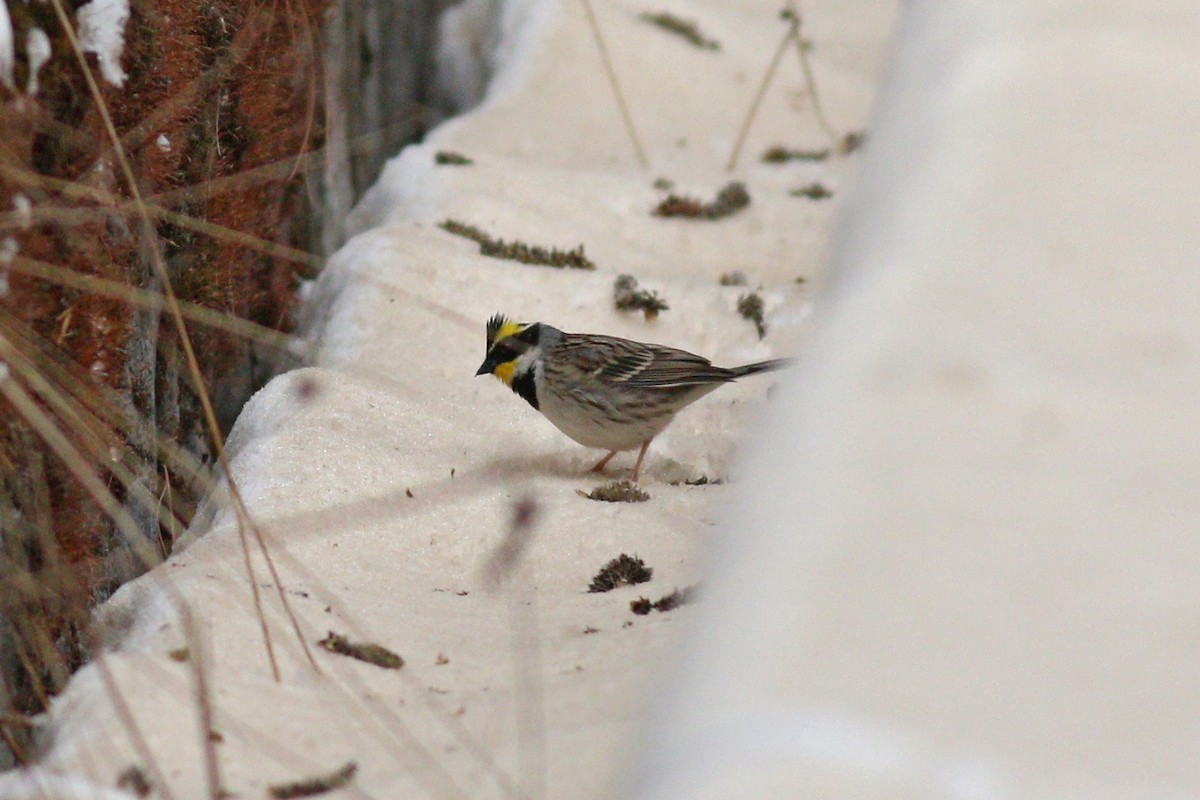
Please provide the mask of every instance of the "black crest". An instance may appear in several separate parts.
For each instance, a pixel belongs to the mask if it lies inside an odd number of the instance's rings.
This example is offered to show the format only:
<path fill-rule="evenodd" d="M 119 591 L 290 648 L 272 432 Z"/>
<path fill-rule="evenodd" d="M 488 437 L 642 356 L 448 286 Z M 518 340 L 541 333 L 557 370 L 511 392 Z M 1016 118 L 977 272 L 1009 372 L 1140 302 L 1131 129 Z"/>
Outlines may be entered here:
<path fill-rule="evenodd" d="M 487 343 L 488 350 L 495 342 L 497 334 L 500 330 L 508 321 L 506 317 L 499 313 L 495 313 L 488 321 L 486 325 Z"/>

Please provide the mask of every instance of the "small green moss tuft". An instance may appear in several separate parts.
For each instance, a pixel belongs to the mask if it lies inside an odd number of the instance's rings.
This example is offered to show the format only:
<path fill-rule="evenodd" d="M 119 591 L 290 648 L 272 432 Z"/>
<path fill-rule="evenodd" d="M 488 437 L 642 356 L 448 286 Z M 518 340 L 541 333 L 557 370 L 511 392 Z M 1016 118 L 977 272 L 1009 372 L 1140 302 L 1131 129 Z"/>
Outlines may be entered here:
<path fill-rule="evenodd" d="M 638 16 L 641 20 L 680 37 L 697 48 L 713 51 L 720 51 L 721 47 L 719 42 L 703 35 L 695 22 L 683 19 L 668 12 L 661 12 L 657 13 L 643 12 Z"/>
<path fill-rule="evenodd" d="M 828 148 L 817 150 L 801 150 L 789 149 L 782 146 L 773 146 L 763 153 L 761 157 L 762 162 L 770 164 L 780 164 L 792 161 L 803 161 L 818 162 L 827 160 L 831 153 Z"/>
<path fill-rule="evenodd" d="M 615 481 L 595 487 L 591 492 L 586 493 L 581 490 L 576 490 L 580 495 L 592 500 L 607 502 L 618 502 L 633 503 L 644 502 L 650 499 L 650 495 L 628 480 Z"/>
<path fill-rule="evenodd" d="M 631 556 L 624 553 L 609 561 L 593 578 L 588 589 L 589 593 L 601 593 L 610 591 L 621 586 L 634 585 L 650 581 L 654 570 L 646 566 L 643 560 L 636 556 Z"/>
<path fill-rule="evenodd" d="M 646 321 L 653 321 L 661 311 L 669 310 L 669 305 L 655 292 L 637 288 L 639 282 L 631 275 L 620 275 L 614 282 L 613 290 L 615 308 L 620 311 L 642 311 Z"/>
<path fill-rule="evenodd" d="M 790 190 L 789 194 L 796 197 L 804 197 L 814 200 L 820 200 L 827 199 L 833 196 L 833 192 L 819 182 L 815 182 L 805 186 Z"/>
<path fill-rule="evenodd" d="M 744 185 L 739 182 L 731 182 L 719 191 L 714 202 L 706 203 L 691 197 L 671 194 L 652 211 L 653 215 L 664 218 L 681 217 L 696 219 L 717 220 L 730 216 L 747 207 L 752 200 Z"/>
<path fill-rule="evenodd" d="M 839 143 L 838 148 L 842 154 L 847 155 L 857 151 L 865 144 L 867 137 L 866 133 L 861 131 L 855 132 L 852 131 L 845 134 Z"/>
<path fill-rule="evenodd" d="M 354 761 L 350 761 L 337 770 L 329 774 L 286 783 L 272 785 L 268 787 L 268 794 L 277 800 L 289 800 L 293 798 L 307 797 L 330 792 L 340 788 L 348 784 L 356 773 L 358 768 Z"/>
<path fill-rule="evenodd" d="M 677 589 L 655 601 L 651 601 L 647 598 L 640 597 L 630 603 L 630 610 L 637 615 L 648 615 L 652 609 L 661 612 L 670 611 L 682 605 L 694 602 L 697 596 L 698 586 L 694 584 L 681 590 Z"/>
<path fill-rule="evenodd" d="M 725 483 L 725 479 L 721 478 L 715 478 L 711 479 L 706 475 L 702 475 L 694 479 L 687 479 L 683 481 L 674 481 L 669 485 L 676 486 L 683 485 L 692 486 L 721 485 Z"/>
<path fill-rule="evenodd" d="M 463 166 L 473 165 L 474 161 L 460 153 L 449 151 L 438 151 L 435 156 L 435 163 L 438 165 Z"/>
<path fill-rule="evenodd" d="M 666 612 L 674 609 L 680 606 L 694 601 L 696 590 L 695 584 L 680 590 L 676 590 L 662 597 L 653 604 L 654 608 L 660 612 Z"/>
<path fill-rule="evenodd" d="M 328 636 L 324 639 L 317 642 L 318 646 L 330 652 L 346 656 L 387 669 L 399 669 L 405 664 L 401 657 L 383 646 L 372 643 L 355 643 L 341 635 L 329 630 Z"/>
<path fill-rule="evenodd" d="M 549 249 L 539 246 L 532 246 L 519 241 L 510 243 L 493 237 L 476 227 L 452 219 L 448 219 L 438 224 L 441 228 L 449 233 L 469 239 L 479 244 L 481 255 L 502 259 L 518 261 L 526 264 L 589 270 L 594 270 L 596 265 L 585 256 L 583 244 L 572 250 L 565 251 L 554 248 Z"/>
<path fill-rule="evenodd" d="M 738 313 L 744 318 L 754 323 L 760 339 L 764 338 L 767 330 L 764 315 L 764 303 L 761 296 L 758 292 L 750 292 L 739 297 L 737 308 Z"/>
<path fill-rule="evenodd" d="M 138 798 L 144 798 L 149 796 L 152 790 L 152 785 L 142 768 L 136 763 L 126 768 L 117 776 L 116 787 Z"/>

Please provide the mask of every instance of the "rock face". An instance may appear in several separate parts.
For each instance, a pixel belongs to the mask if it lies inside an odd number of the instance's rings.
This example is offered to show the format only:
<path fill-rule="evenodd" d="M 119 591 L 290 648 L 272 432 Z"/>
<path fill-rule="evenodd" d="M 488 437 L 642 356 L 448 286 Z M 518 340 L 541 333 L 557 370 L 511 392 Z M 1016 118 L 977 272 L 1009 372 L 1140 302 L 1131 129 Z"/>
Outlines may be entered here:
<path fill-rule="evenodd" d="M 84 655 L 79 631 L 91 604 L 167 551 L 206 488 L 213 449 L 195 380 L 203 380 L 221 429 L 228 430 L 247 397 L 279 366 L 281 334 L 290 330 L 299 281 L 316 273 L 325 249 L 340 244 L 344 214 L 398 143 L 419 133 L 436 4 L 349 2 L 334 11 L 318 0 L 255 7 L 231 1 L 158 0 L 148 3 L 96 0 L 74 11 L 51 3 L 12 3 L 0 20 L 0 290 L 0 359 L 5 365 L 0 419 L 0 612 L 4 623 L 0 648 L 4 711 L 36 713 Z M 191 368 L 178 329 L 160 300 L 166 280 L 190 313 L 188 331 L 197 362 Z M 18 761 L 26 745 L 19 730 L 0 730 Z M 206 312 L 216 312 L 217 325 L 195 323 Z"/>
<path fill-rule="evenodd" d="M 387 161 L 444 115 L 434 104 L 448 105 L 448 99 L 434 94 L 434 49 L 438 19 L 451 0 L 349 0 L 330 5 L 323 25 L 326 133 L 323 164 L 319 177 L 320 227 L 313 242 L 329 255 L 347 239 L 345 218 L 356 201 L 373 184 Z"/>

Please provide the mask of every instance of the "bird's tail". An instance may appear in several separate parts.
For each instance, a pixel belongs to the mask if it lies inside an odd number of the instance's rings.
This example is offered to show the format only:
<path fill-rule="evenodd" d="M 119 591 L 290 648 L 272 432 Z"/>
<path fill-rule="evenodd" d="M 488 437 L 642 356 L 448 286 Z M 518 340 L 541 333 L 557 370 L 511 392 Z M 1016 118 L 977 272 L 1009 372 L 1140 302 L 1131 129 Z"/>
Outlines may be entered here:
<path fill-rule="evenodd" d="M 793 363 L 793 359 L 775 359 L 756 363 L 730 369 L 733 378 L 738 378 L 763 372 L 773 371 L 787 367 Z"/>

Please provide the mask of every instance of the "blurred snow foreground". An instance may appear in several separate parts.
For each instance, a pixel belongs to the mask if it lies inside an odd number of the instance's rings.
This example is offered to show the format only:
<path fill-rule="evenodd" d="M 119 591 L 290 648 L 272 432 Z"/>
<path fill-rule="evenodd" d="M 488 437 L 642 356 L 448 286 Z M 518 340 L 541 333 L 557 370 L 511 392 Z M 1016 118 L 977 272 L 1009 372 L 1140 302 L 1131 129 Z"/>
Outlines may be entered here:
<path fill-rule="evenodd" d="M 714 549 L 706 602 L 676 674 L 642 774 L 642 798 L 1192 798 L 1200 796 L 1200 416 L 1200 163 L 1194 138 L 1200 126 L 1200 10 L 1194 2 L 930 2 L 907 3 L 873 122 L 866 160 L 837 227 L 829 291 L 817 302 L 816 329 L 800 370 L 763 422 L 734 515 Z"/>
<path fill-rule="evenodd" d="M 739 175 L 755 199 L 747 212 L 715 225 L 666 223 L 647 214 L 660 196 L 633 162 L 578 3 L 475 3 L 457 19 L 461 99 L 488 98 L 398 157 L 350 219 L 358 235 L 338 254 L 311 293 L 313 367 L 276 380 L 251 402 L 229 441 L 236 479 L 268 536 L 303 632 L 337 629 L 396 648 L 407 664 L 390 672 L 319 651 L 317 678 L 273 605 L 281 682 L 265 668 L 231 510 L 219 495 L 194 527 L 191 545 L 162 568 L 122 589 L 101 613 L 111 647 L 55 703 L 43 765 L 0 784 L 4 796 L 36 796 L 46 772 L 82 776 L 103 787 L 134 762 L 181 797 L 214 796 L 213 758 L 223 787 L 249 798 L 271 785 L 358 764 L 352 791 L 368 797 L 907 798 L 1180 798 L 1200 795 L 1200 539 L 1192 530 L 1200 514 L 1200 433 L 1190 402 L 1200 391 L 1200 164 L 1189 141 L 1200 125 L 1199 11 L 1190 3 L 962 2 L 907 3 L 855 185 L 847 191 L 830 257 L 822 249 L 829 207 L 787 195 L 803 180 L 837 185 L 847 159 L 781 168 L 752 162 L 764 146 L 818 134 L 786 89 L 769 95 Z M 729 387 L 688 412 L 653 446 L 644 479 L 652 502 L 609 508 L 577 497 L 589 458 L 492 382 L 465 380 L 482 356 L 482 321 L 492 312 L 676 344 L 733 364 L 786 351 L 808 300 L 793 278 L 817 275 L 829 260 L 800 366 L 773 400 L 734 485 L 671 486 L 698 473 L 724 476 L 745 407 L 763 405 L 764 384 Z M 653 169 L 695 194 L 727 178 L 722 168 L 755 82 L 780 33 L 772 2 L 672 2 L 721 39 L 720 62 L 639 22 L 636 3 L 595 4 L 629 96 Z M 891 10 L 867 1 L 806 4 L 806 29 L 829 117 L 845 128 L 862 123 Z M 628 621 L 633 590 L 587 595 L 588 576 L 617 552 L 636 552 L 654 567 L 653 596 L 696 578 L 690 561 L 717 504 L 724 506 L 698 605 Z M 436 226 L 450 216 L 508 237 L 569 247 L 582 240 L 600 269 L 576 274 L 494 262 Z M 479 573 L 522 496 L 536 497 L 539 515 L 518 588 L 491 593 Z M 628 270 L 672 302 L 655 324 L 611 310 L 612 278 Z M 739 290 L 717 286 L 717 276 L 738 269 L 766 288 L 767 339 L 733 313 Z M 470 156 L 471 166 L 435 166 L 439 149 Z M 70 778 L 52 783 L 59 796 L 91 797 Z M 195 698 L 202 664 L 212 720 Z M 199 633 L 175 612 L 185 597 Z M 672 627 L 686 628 L 668 656 Z"/>

